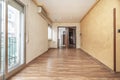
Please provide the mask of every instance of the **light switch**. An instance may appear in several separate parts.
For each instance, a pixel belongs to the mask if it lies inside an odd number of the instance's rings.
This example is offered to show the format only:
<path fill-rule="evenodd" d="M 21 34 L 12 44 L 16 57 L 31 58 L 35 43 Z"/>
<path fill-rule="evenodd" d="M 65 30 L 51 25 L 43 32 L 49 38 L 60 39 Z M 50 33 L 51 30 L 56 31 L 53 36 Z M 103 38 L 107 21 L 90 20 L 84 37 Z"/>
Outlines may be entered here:
<path fill-rule="evenodd" d="M 118 29 L 118 33 L 120 33 L 120 29 Z"/>

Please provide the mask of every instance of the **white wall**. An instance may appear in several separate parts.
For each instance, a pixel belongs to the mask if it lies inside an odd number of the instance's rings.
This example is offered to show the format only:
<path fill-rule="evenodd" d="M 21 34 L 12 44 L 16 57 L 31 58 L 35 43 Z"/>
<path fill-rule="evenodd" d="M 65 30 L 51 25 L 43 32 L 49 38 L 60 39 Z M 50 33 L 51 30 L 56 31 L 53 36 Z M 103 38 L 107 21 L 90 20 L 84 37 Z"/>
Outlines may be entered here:
<path fill-rule="evenodd" d="M 52 37 L 52 41 L 50 42 L 49 43 L 50 48 L 57 48 L 57 34 L 58 36 L 57 32 L 57 28 L 58 26 L 71 27 L 76 26 L 76 47 L 79 48 L 80 48 L 80 23 L 53 23 L 52 29 L 53 29 L 52 35 L 53 33 Z"/>
<path fill-rule="evenodd" d="M 26 37 L 26 43 L 27 41 L 26 46 L 26 61 L 27 63 L 31 61 L 48 50 L 48 25 L 46 21 L 37 13 L 37 6 L 31 1 L 33 0 L 21 0 L 22 2 L 26 4 L 26 12 L 27 10 L 26 17 L 26 34 L 27 32 Z"/>

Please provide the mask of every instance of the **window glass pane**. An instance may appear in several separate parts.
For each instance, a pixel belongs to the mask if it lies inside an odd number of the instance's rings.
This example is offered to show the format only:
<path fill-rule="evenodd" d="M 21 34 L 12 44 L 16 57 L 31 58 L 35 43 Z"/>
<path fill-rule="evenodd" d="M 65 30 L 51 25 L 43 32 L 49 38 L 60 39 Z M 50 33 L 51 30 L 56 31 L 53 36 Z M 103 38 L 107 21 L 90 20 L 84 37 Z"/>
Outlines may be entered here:
<path fill-rule="evenodd" d="M 59 48 L 67 47 L 66 46 L 65 41 L 66 29 L 67 28 L 59 28 L 59 37 L 58 35 L 59 39 Z"/>
<path fill-rule="evenodd" d="M 48 30 L 48 39 L 52 39 L 52 29 L 49 25 Z"/>
<path fill-rule="evenodd" d="M 4 4 L 3 0 L 0 0 L 0 75 L 2 76 L 4 74 L 4 70 L 5 66 L 4 68 L 5 58 L 5 54 L 4 56 L 5 52 L 5 31 L 4 27 L 5 29 L 4 20 L 5 22 L 4 18 L 5 20 L 4 13 Z"/>
<path fill-rule="evenodd" d="M 13 70 L 18 67 L 24 63 L 24 12 L 24 8 L 18 4 L 15 0 L 11 0 L 10 2 L 9 0 L 8 11 L 8 69 L 9 71 Z M 22 11 L 21 9 L 22 9 L 23 9 Z"/>

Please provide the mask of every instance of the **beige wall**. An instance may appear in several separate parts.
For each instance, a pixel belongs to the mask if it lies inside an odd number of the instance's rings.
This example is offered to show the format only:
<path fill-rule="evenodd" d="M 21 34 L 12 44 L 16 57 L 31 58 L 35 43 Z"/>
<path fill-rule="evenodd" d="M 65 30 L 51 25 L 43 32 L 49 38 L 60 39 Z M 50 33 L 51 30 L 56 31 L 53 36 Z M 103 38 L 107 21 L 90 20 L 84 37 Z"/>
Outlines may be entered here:
<path fill-rule="evenodd" d="M 120 14 L 120 0 L 100 0 L 100 1 L 97 5 L 84 19 L 81 23 L 81 31 L 82 35 L 81 40 L 81 48 L 88 53 L 106 65 L 113 70 L 114 69 L 113 64 L 113 8 L 117 8 L 118 12 L 119 10 L 119 14 Z M 117 49 L 117 71 L 120 71 L 120 49 Z M 119 43 L 120 44 L 120 34 L 117 34 L 117 39 Z M 117 25 L 120 29 L 120 22 L 118 23 L 117 24 Z M 119 22 L 120 20 L 120 15 L 117 15 L 119 16 L 117 20 L 119 19 Z M 116 47 L 120 48 L 120 45 Z"/>
<path fill-rule="evenodd" d="M 80 23 L 53 23 L 52 29 L 53 29 L 52 33 L 53 33 L 52 37 L 52 41 L 49 42 L 50 49 L 51 48 L 57 48 L 57 34 L 58 36 L 57 32 L 57 28 L 58 26 L 71 27 L 76 26 L 76 47 L 79 48 L 80 48 Z"/>
<path fill-rule="evenodd" d="M 37 13 L 37 6 L 31 1 L 33 0 L 20 0 L 23 1 L 26 5 L 26 12 L 27 10 L 26 17 L 26 24 L 27 22 L 26 26 L 27 30 L 26 31 L 27 35 L 26 33 L 26 43 L 27 41 L 26 46 L 26 61 L 27 63 L 34 59 L 45 52 L 46 51 L 48 50 L 48 30 L 47 32 L 48 28 L 48 25 L 46 21 Z"/>

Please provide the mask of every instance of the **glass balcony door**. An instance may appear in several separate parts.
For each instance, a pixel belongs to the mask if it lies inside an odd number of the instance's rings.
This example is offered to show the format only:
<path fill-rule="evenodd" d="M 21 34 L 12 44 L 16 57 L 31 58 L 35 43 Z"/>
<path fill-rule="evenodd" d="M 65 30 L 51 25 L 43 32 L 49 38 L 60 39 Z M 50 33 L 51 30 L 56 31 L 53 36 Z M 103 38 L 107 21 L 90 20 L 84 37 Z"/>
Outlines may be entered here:
<path fill-rule="evenodd" d="M 4 10 L 5 10 L 4 7 L 4 0 L 0 0 L 0 80 L 3 80 L 4 78 L 4 76 L 3 76 L 5 72 L 5 54 L 4 56 L 5 52 L 5 28 L 4 30 L 5 27 L 4 22 L 5 24 Z"/>
<path fill-rule="evenodd" d="M 17 0 L 8 0 L 8 6 L 7 4 L 8 10 L 8 18 L 7 22 L 8 20 L 7 24 L 8 22 L 7 35 L 7 60 L 8 60 L 7 62 L 8 72 L 10 72 L 16 69 L 22 65 L 24 64 L 24 7 L 17 2 L 15 1 Z"/>
<path fill-rule="evenodd" d="M 18 70 L 24 67 L 25 63 L 25 28 L 24 21 L 25 23 L 24 16 L 24 5 L 17 1 L 20 1 L 18 0 L 0 0 L 0 80 L 5 80 L 6 78 L 11 76 L 12 75 Z"/>

